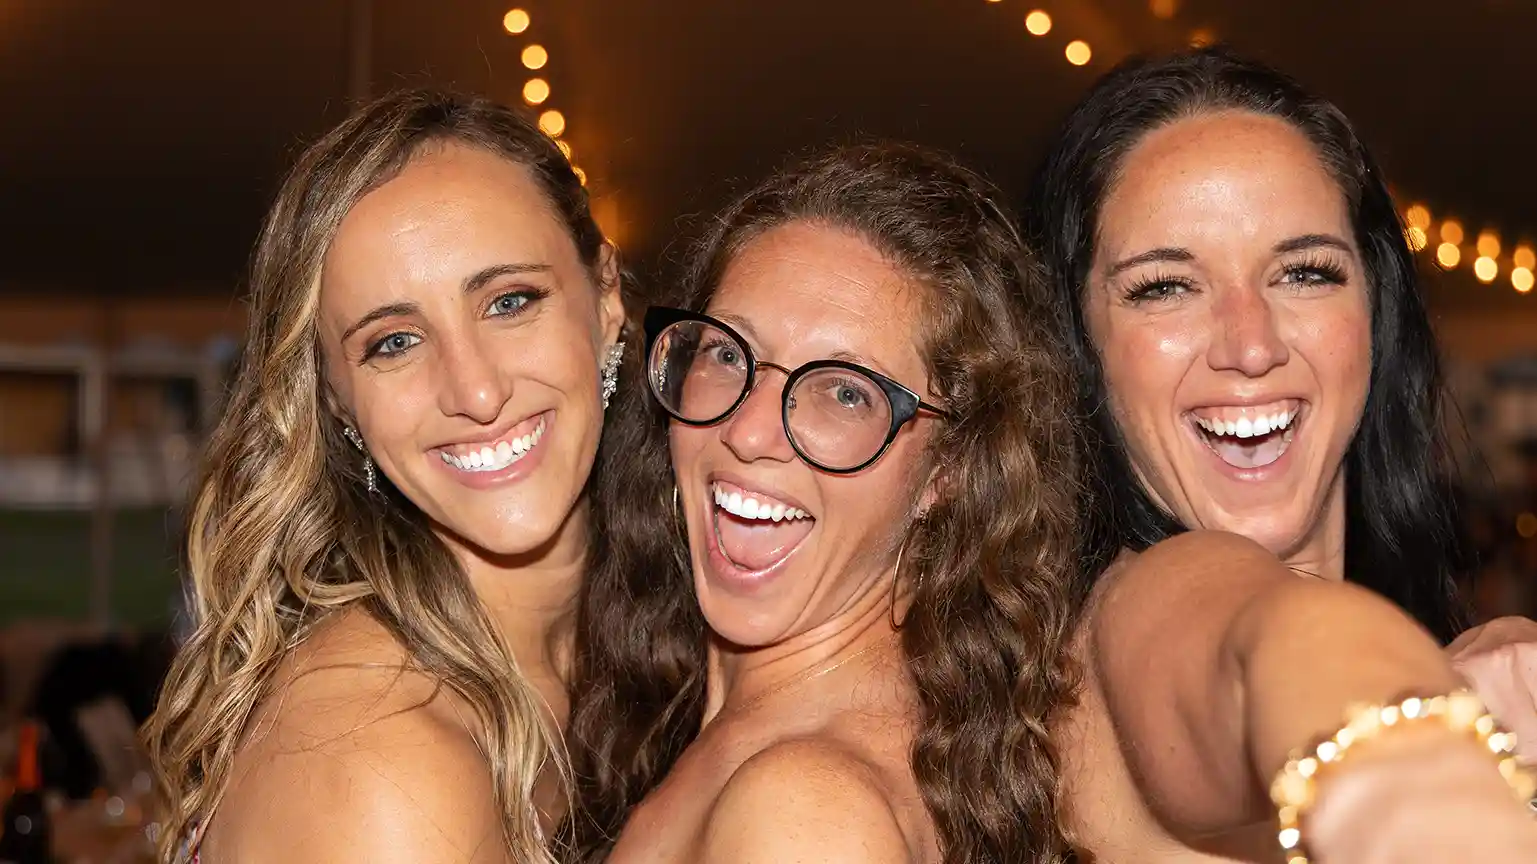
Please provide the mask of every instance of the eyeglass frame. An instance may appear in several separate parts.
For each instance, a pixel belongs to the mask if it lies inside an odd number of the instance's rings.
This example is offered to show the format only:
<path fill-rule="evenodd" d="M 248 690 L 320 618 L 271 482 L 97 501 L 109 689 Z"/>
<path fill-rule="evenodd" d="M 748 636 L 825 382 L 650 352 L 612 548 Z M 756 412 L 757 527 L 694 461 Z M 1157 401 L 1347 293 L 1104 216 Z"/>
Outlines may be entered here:
<path fill-rule="evenodd" d="M 646 338 L 645 373 L 648 391 L 665 413 L 678 422 L 694 427 L 714 426 L 731 417 L 753 393 L 757 383 L 759 366 L 765 366 L 787 375 L 781 391 L 781 421 L 787 440 L 799 458 L 818 470 L 837 475 L 853 474 L 863 470 L 879 460 L 891 446 L 902 427 L 913 421 L 921 410 L 926 410 L 946 420 L 954 420 L 950 412 L 926 402 L 912 389 L 889 377 L 857 363 L 829 358 L 807 362 L 793 369 L 757 357 L 747 339 L 724 322 L 705 314 L 679 308 L 655 305 L 648 307 L 644 319 L 644 329 Z M 789 419 L 790 395 L 794 388 L 806 375 L 825 369 L 840 369 L 865 376 L 882 390 L 890 408 L 890 424 L 883 443 L 870 458 L 850 468 L 833 468 L 809 456 L 796 441 Z M 655 350 L 662 334 L 675 325 L 691 322 L 718 329 L 733 339 L 744 351 L 747 361 L 747 377 L 741 393 L 729 407 L 713 418 L 701 421 L 685 418 L 669 407 L 668 401 L 659 393 L 653 371 Z"/>

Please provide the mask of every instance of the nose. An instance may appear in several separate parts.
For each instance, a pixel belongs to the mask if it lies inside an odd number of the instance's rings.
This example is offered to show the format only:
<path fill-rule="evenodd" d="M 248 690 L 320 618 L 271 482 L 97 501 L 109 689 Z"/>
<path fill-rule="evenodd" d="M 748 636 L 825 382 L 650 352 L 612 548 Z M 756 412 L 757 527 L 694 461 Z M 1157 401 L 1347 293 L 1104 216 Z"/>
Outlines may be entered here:
<path fill-rule="evenodd" d="M 1263 291 L 1245 286 L 1218 291 L 1213 305 L 1214 333 L 1208 348 L 1208 363 L 1215 370 L 1234 370 L 1248 377 L 1259 377 L 1288 361 L 1289 352 L 1278 326 L 1274 309 Z"/>
<path fill-rule="evenodd" d="M 440 409 L 448 416 L 462 416 L 483 424 L 492 423 L 499 417 L 512 392 L 511 382 L 491 353 L 484 350 L 482 345 L 471 336 L 461 335 L 458 339 L 442 341 L 438 352 L 442 365 L 438 396 Z"/>
<path fill-rule="evenodd" d="M 721 434 L 722 440 L 738 459 L 745 463 L 763 459 L 785 462 L 792 461 L 796 456 L 789 442 L 782 418 L 782 377 L 777 374 L 768 379 L 760 371 L 747 398 L 725 422 Z"/>

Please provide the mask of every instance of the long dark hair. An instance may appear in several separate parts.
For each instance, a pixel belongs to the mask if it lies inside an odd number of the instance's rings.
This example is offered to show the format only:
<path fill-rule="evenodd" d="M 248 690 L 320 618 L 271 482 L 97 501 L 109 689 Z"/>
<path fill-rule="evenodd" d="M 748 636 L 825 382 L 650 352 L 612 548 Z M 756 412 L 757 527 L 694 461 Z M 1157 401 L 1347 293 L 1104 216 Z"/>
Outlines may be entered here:
<path fill-rule="evenodd" d="M 855 232 L 928 290 L 925 354 L 931 385 L 953 415 L 932 442 L 930 456 L 940 468 L 939 499 L 912 527 L 899 577 L 912 587 L 912 604 L 902 627 L 903 648 L 921 707 L 911 764 L 948 862 L 1064 862 L 1069 849 L 1057 822 L 1057 759 L 1048 730 L 1058 711 L 1069 701 L 1075 679 L 1064 647 L 1071 628 L 1079 522 L 1070 374 L 1040 274 L 992 186 L 945 157 L 907 145 L 875 144 L 839 148 L 781 171 L 720 214 L 693 258 L 678 305 L 702 311 L 730 262 L 754 239 L 776 227 L 801 221 Z M 705 631 L 687 572 L 632 573 L 621 582 L 589 585 L 589 595 L 608 617 L 590 621 L 582 677 L 576 682 L 569 740 L 580 807 L 567 835 L 582 859 L 600 858 L 632 808 L 700 727 Z M 654 409 L 649 415 L 651 440 L 628 472 L 637 492 L 636 507 L 672 508 L 665 419 Z M 639 711 L 658 719 L 622 735 L 612 731 L 616 717 Z"/>
<path fill-rule="evenodd" d="M 1205 111 L 1242 110 L 1283 119 L 1306 137 L 1342 191 L 1371 289 L 1372 357 L 1369 394 L 1359 428 L 1346 454 L 1346 577 L 1393 600 L 1444 641 L 1452 638 L 1465 621 L 1456 596 L 1455 563 L 1461 535 L 1450 490 L 1450 454 L 1441 420 L 1442 380 L 1437 349 L 1403 227 L 1377 164 L 1340 110 L 1278 71 L 1217 46 L 1159 60 L 1133 59 L 1104 76 L 1071 114 L 1034 181 L 1026 204 L 1027 234 L 1051 273 L 1063 327 L 1071 334 L 1073 358 L 1079 374 L 1081 411 L 1086 418 L 1088 484 L 1096 499 L 1091 511 L 1088 558 L 1099 573 L 1122 548 L 1140 550 L 1186 528 L 1151 500 L 1134 473 L 1120 433 L 1107 406 L 1104 372 L 1085 325 L 1082 303 L 1104 197 L 1130 149 L 1156 128 Z"/>

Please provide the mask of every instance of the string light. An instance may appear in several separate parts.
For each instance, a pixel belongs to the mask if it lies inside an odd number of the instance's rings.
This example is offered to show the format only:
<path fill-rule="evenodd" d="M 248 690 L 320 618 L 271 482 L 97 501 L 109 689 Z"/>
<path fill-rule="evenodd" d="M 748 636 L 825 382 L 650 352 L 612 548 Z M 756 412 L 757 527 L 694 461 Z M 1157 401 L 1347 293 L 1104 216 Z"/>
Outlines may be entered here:
<path fill-rule="evenodd" d="M 1473 270 L 1476 277 L 1483 283 L 1490 283 L 1498 276 L 1498 264 L 1492 257 L 1482 255 L 1475 259 Z"/>
<path fill-rule="evenodd" d="M 510 34 L 520 34 L 526 31 L 530 25 L 531 19 L 528 13 L 523 9 L 515 8 L 506 13 L 503 19 L 503 28 Z"/>
<path fill-rule="evenodd" d="M 1050 32 L 1052 25 L 1052 20 L 1049 14 L 1041 10 L 1033 10 L 1026 15 L 1025 22 L 1026 30 L 1034 36 L 1043 36 Z"/>
<path fill-rule="evenodd" d="M 547 110 L 538 117 L 538 125 L 546 134 L 553 138 L 559 138 L 566 129 L 566 121 L 563 114 L 557 110 Z"/>
<path fill-rule="evenodd" d="M 1431 213 L 1424 204 L 1414 203 L 1405 212 L 1405 222 L 1410 226 L 1425 230 L 1430 228 L 1432 221 Z"/>
<path fill-rule="evenodd" d="M 1533 272 L 1530 268 L 1523 266 L 1517 266 L 1512 270 L 1511 277 L 1512 287 L 1519 293 L 1527 293 L 1531 291 L 1535 281 Z"/>
<path fill-rule="evenodd" d="M 569 162 L 573 157 L 573 149 L 569 143 L 563 139 L 560 139 L 555 142 L 557 146 Z"/>
<path fill-rule="evenodd" d="M 1440 234 L 1441 240 L 1445 243 L 1449 243 L 1455 245 L 1460 245 L 1465 239 L 1462 224 L 1454 219 L 1448 219 L 1442 223 Z"/>
<path fill-rule="evenodd" d="M 534 44 L 525 47 L 521 53 L 521 60 L 524 66 L 531 70 L 538 70 L 545 66 L 549 60 L 547 51 L 542 45 Z"/>
<path fill-rule="evenodd" d="M 1204 28 L 1200 28 L 1193 31 L 1190 36 L 1189 43 L 1191 47 L 1198 49 L 1208 47 L 1216 42 L 1215 34 L 1211 30 Z"/>
<path fill-rule="evenodd" d="M 1486 230 L 1480 233 L 1476 245 L 1479 254 L 1484 257 L 1495 258 L 1500 254 L 1501 246 L 1499 238 L 1494 232 Z"/>
<path fill-rule="evenodd" d="M 1092 56 L 1092 52 L 1089 45 L 1081 40 L 1074 40 L 1067 45 L 1064 53 L 1069 63 L 1076 66 L 1084 66 L 1089 62 Z"/>
<path fill-rule="evenodd" d="M 587 186 L 587 174 L 578 166 L 573 165 L 572 169 L 582 186 Z"/>
<path fill-rule="evenodd" d="M 1428 237 L 1425 230 L 1418 226 L 1410 226 L 1406 231 L 1406 236 L 1409 248 L 1413 251 L 1417 252 L 1422 250 L 1428 245 Z"/>
<path fill-rule="evenodd" d="M 533 78 L 525 83 L 522 93 L 525 101 L 531 105 L 538 105 L 544 102 L 549 98 L 551 91 L 548 82 L 541 78 Z"/>
<path fill-rule="evenodd" d="M 1443 242 L 1437 247 L 1436 258 L 1441 267 L 1448 270 L 1455 268 L 1460 261 L 1461 253 L 1457 245 L 1449 242 Z"/>

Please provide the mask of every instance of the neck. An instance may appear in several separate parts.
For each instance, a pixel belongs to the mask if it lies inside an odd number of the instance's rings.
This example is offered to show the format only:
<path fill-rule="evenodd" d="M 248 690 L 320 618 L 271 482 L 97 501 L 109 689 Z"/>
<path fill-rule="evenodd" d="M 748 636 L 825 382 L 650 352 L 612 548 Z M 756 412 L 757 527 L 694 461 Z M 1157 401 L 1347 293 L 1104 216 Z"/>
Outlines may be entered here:
<path fill-rule="evenodd" d="M 588 538 L 588 503 L 582 498 L 550 540 L 527 552 L 504 556 L 471 546 L 452 536 L 444 536 L 468 573 L 470 585 L 525 674 L 535 677 L 546 675 L 562 676 L 568 640 L 554 631 L 571 610 L 584 573 Z"/>
<path fill-rule="evenodd" d="M 897 597 L 894 616 L 891 593 L 895 573 L 879 580 L 846 608 L 826 622 L 773 645 L 754 648 L 732 645 L 712 635 L 709 647 L 705 726 L 721 714 L 767 697 L 777 689 L 787 689 L 866 650 L 880 650 L 874 646 L 894 636 L 893 616 L 899 621 L 905 611 L 906 597 Z"/>
<path fill-rule="evenodd" d="M 1331 581 L 1343 581 L 1345 577 L 1346 517 L 1345 479 L 1343 466 L 1331 489 L 1323 510 L 1310 533 L 1291 551 L 1282 556 L 1284 563 L 1294 570 Z"/>

